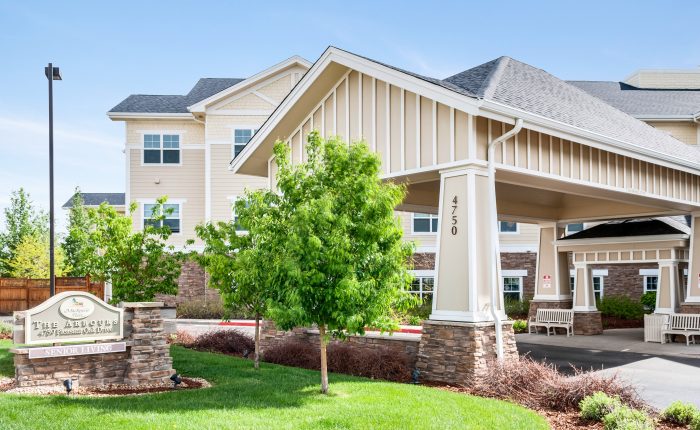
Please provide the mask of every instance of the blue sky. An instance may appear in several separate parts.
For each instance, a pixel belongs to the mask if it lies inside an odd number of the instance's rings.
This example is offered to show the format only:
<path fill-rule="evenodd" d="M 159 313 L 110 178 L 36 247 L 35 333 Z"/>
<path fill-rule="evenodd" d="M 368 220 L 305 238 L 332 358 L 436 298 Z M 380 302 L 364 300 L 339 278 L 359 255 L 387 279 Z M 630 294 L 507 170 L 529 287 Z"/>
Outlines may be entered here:
<path fill-rule="evenodd" d="M 437 1 L 267 1 L 138 1 L 117 2 L 73 1 L 8 1 L 0 3 L 0 210 L 8 205 L 10 191 L 24 185 L 39 206 L 48 209 L 47 84 L 42 68 L 51 60 L 61 68 L 64 80 L 55 84 L 56 205 L 60 206 L 78 185 L 86 192 L 124 192 L 123 123 L 112 123 L 104 113 L 131 93 L 185 94 L 200 77 L 247 77 L 296 53 L 312 61 L 330 44 L 425 75 L 441 78 L 505 54 L 543 69 L 563 79 L 621 80 L 638 68 L 692 68 L 700 66 L 700 35 L 697 31 L 700 1 L 501 1 L 497 2 Z"/>

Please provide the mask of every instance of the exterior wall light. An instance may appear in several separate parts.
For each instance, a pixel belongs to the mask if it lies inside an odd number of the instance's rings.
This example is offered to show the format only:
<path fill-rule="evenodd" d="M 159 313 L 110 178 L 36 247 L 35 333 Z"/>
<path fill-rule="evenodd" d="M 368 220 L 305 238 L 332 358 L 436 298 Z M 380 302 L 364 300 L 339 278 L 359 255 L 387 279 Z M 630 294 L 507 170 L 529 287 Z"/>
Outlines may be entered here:
<path fill-rule="evenodd" d="M 63 381 L 63 385 L 65 388 L 67 396 L 68 395 L 71 395 L 70 394 L 73 389 L 73 384 L 72 379 L 67 379 Z"/>

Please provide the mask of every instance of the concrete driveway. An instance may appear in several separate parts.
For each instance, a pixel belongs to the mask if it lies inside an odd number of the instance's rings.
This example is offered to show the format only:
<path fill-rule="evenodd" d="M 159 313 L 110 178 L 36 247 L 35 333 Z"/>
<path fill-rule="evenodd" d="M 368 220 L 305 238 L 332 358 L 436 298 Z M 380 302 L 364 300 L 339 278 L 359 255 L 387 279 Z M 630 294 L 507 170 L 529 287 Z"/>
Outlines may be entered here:
<path fill-rule="evenodd" d="M 517 335 L 518 350 L 522 354 L 527 354 L 535 360 L 552 363 L 565 373 L 572 373 L 572 366 L 605 374 L 617 374 L 624 380 L 636 386 L 641 397 L 654 407 L 663 409 L 676 400 L 691 402 L 700 408 L 700 345 L 667 345 L 623 342 L 609 342 L 610 338 L 621 337 L 624 333 L 612 333 L 610 337 L 600 336 L 578 336 L 567 339 L 560 335 L 557 339 L 547 339 L 543 334 L 537 337 Z M 596 343 L 599 348 L 590 348 Z M 642 350 L 647 352 L 637 352 L 633 350 Z"/>

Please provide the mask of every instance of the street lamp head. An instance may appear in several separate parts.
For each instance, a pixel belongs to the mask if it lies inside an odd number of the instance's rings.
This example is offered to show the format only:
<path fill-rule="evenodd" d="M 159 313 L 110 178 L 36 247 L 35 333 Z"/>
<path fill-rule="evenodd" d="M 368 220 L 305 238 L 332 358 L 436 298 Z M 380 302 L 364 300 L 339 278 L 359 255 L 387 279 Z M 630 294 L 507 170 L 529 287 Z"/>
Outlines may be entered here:
<path fill-rule="evenodd" d="M 62 80 L 62 78 L 60 74 L 60 71 L 58 67 L 51 67 L 52 70 L 50 74 L 49 67 L 45 67 L 45 74 L 47 78 L 47 79 L 58 80 Z"/>

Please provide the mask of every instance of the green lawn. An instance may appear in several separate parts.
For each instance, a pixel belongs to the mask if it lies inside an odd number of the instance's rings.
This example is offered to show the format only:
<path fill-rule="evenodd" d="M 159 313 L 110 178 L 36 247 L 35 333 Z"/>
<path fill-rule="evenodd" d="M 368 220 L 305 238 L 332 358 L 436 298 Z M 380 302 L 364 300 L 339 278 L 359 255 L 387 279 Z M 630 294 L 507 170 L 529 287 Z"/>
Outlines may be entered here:
<path fill-rule="evenodd" d="M 467 396 L 425 387 L 374 381 L 331 373 L 331 394 L 325 397 L 319 393 L 319 372 L 266 364 L 256 373 L 251 362 L 222 355 L 198 352 L 172 346 L 175 368 L 184 375 L 204 377 L 214 384 L 213 388 L 131 397 L 95 398 L 55 396 L 41 397 L 0 394 L 0 429 L 51 429 L 217 429 L 449 429 L 549 429 L 545 420 L 533 412 L 518 406 L 504 402 Z M 0 377 L 13 375 L 9 341 L 0 341 Z"/>

